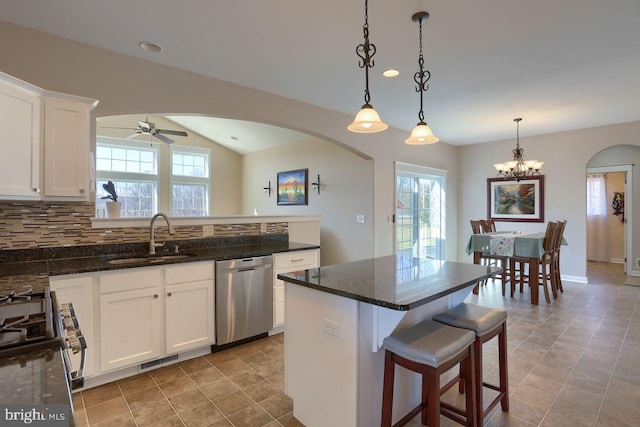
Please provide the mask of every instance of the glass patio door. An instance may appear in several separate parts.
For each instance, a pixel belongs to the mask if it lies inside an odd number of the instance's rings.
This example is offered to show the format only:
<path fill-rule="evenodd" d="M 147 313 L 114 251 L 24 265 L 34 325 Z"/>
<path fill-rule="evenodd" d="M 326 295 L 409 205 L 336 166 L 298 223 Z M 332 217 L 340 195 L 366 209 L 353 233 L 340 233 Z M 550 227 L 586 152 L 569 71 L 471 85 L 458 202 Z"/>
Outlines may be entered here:
<path fill-rule="evenodd" d="M 423 258 L 444 260 L 445 256 L 446 226 L 445 216 L 446 212 L 446 171 L 423 167 L 404 163 L 396 162 L 395 254 Z"/>

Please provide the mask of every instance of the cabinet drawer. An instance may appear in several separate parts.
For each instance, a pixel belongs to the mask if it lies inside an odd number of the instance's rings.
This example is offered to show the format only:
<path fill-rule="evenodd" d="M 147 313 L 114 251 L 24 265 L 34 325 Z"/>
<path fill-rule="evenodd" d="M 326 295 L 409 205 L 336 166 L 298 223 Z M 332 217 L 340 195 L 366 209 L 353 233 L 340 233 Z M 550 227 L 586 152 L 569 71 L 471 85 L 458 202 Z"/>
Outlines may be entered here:
<path fill-rule="evenodd" d="M 115 292 L 119 292 L 131 290 L 140 289 L 157 286 L 162 286 L 164 282 L 164 267 L 146 267 L 142 268 L 127 269 L 114 272 L 105 273 L 100 276 L 100 294 Z"/>
<path fill-rule="evenodd" d="M 298 251 L 275 254 L 274 257 L 274 268 L 280 270 L 290 270 L 290 271 L 318 266 L 318 250 L 314 249 L 315 250 Z"/>
<path fill-rule="evenodd" d="M 214 278 L 214 263 L 209 261 L 204 262 L 185 263 L 174 265 L 165 266 L 166 270 L 165 276 L 166 280 L 166 284 L 184 283 L 188 282 L 204 280 L 210 280 Z"/>

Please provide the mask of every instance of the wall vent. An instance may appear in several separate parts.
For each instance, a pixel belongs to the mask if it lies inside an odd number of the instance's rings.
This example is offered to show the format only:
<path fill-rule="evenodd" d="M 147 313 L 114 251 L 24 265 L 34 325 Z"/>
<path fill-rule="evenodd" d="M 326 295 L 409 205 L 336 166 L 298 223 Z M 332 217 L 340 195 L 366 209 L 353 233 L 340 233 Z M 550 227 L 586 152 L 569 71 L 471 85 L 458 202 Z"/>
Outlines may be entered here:
<path fill-rule="evenodd" d="M 174 355 L 168 356 L 167 357 L 159 359 L 144 363 L 140 365 L 140 370 L 142 371 L 168 362 L 173 361 L 178 359 L 178 355 Z"/>

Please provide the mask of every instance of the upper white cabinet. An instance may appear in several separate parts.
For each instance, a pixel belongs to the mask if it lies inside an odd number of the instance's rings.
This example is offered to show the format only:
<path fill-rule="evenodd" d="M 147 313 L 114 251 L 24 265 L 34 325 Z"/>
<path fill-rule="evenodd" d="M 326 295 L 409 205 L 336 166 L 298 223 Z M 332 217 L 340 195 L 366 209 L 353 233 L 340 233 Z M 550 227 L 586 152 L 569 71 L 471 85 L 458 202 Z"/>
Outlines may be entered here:
<path fill-rule="evenodd" d="M 0 136 L 0 149 L 3 154 L 0 158 L 0 199 L 15 199 L 88 200 L 89 192 L 89 151 L 91 135 L 91 112 L 98 102 L 91 99 L 47 91 L 0 72 L 0 128 L 3 132 Z"/>
<path fill-rule="evenodd" d="M 44 197 L 69 197 L 83 199 L 88 192 L 89 143 L 90 137 L 90 104 L 47 97 L 44 102 Z"/>
<path fill-rule="evenodd" d="M 0 153 L 0 198 L 8 198 L 12 197 L 37 199 L 41 198 L 40 189 L 40 144 L 41 102 L 38 93 L 25 87 L 20 87 L 10 79 L 2 79 L 0 75 Z"/>

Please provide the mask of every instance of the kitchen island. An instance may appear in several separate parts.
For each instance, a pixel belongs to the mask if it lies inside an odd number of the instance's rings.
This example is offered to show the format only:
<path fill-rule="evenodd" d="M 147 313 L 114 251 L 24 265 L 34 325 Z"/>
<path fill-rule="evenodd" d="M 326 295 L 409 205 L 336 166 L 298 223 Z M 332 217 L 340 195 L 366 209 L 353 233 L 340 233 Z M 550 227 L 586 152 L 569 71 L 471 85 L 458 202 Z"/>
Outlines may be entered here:
<path fill-rule="evenodd" d="M 396 329 L 408 327 L 462 302 L 478 282 L 501 271 L 497 268 L 470 264 L 397 256 L 387 256 L 278 275 L 286 284 L 285 370 L 285 392 L 294 400 L 294 416 L 308 427 L 332 426 L 337 427 L 369 426 L 380 425 L 384 356 L 382 341 Z M 396 384 L 394 394 L 394 423 L 419 403 L 421 391 L 420 378 L 414 374 L 400 369 L 396 374 Z"/>

